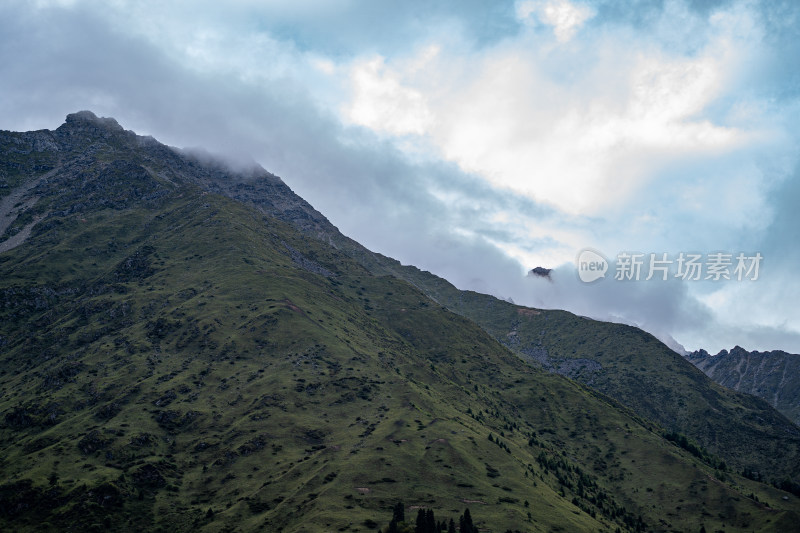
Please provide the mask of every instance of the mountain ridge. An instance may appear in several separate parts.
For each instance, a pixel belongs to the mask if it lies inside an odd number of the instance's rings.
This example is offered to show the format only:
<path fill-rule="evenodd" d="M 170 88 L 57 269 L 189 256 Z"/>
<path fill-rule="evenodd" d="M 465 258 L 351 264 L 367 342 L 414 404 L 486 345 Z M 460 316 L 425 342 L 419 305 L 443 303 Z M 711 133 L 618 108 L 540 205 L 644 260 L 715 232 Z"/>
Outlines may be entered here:
<path fill-rule="evenodd" d="M 12 238 L 39 217 L 24 243 L 0 255 L 0 525 L 17 530 L 75 530 L 276 531 L 370 530 L 399 500 L 456 517 L 468 504 L 482 529 L 541 531 L 685 530 L 706 527 L 784 531 L 798 522 L 800 503 L 795 496 L 741 476 L 717 457 L 597 388 L 540 368 L 524 350 L 539 321 L 572 323 L 574 315 L 521 308 L 483 295 L 458 291 L 446 281 L 371 252 L 345 236 L 279 179 L 265 171 L 238 173 L 124 130 L 119 124 L 79 113 L 54 132 L 0 133 L 0 200 L 31 184 L 0 241 Z M 768 451 L 783 473 L 790 472 L 792 456 L 780 448 Z M 562 363 L 559 343 L 545 347 L 549 361 Z M 518 345 L 505 333 L 510 319 L 516 326 Z M 634 342 L 641 331 L 621 330 Z M 483 330 L 464 313 L 484 320 Z M 769 417 L 770 410 L 745 412 Z M 775 441 L 788 449 L 795 440 Z"/>
<path fill-rule="evenodd" d="M 713 355 L 704 350 L 698 350 L 687 354 L 686 358 L 708 376 L 724 386 L 762 398 L 797 424 L 800 424 L 800 355 L 788 353 L 782 350 L 762 351 L 748 351 L 737 345 L 729 351 L 724 349 Z"/>
<path fill-rule="evenodd" d="M 736 463 L 742 469 L 753 469 L 753 464 L 748 464 L 747 458 L 752 454 L 751 444 L 719 441 L 719 434 L 726 432 L 722 428 L 710 430 L 698 429 L 692 421 L 694 415 L 685 415 L 680 423 L 675 423 L 679 411 L 674 408 L 666 411 L 661 406 L 672 404 L 674 395 L 664 387 L 649 388 L 643 383 L 653 383 L 657 372 L 651 372 L 622 384 L 597 385 L 594 370 L 601 370 L 605 362 L 600 354 L 608 358 L 608 345 L 585 349 L 590 352 L 573 358 L 574 348 L 559 351 L 558 363 L 549 362 L 548 348 L 552 353 L 554 347 L 543 340 L 533 324 L 526 325 L 527 332 L 516 331 L 519 322 L 541 323 L 544 317 L 553 316 L 570 323 L 568 327 L 578 329 L 600 325 L 602 329 L 636 332 L 657 348 L 657 354 L 647 359 L 666 372 L 678 367 L 683 375 L 682 379 L 688 395 L 684 403 L 708 404 L 707 413 L 716 410 L 703 396 L 715 397 L 729 395 L 710 380 L 705 383 L 698 371 L 681 356 L 651 335 L 633 326 L 607 323 L 577 316 L 569 312 L 537 310 L 531 315 L 525 308 L 488 295 L 458 289 L 446 280 L 378 253 L 372 252 L 341 233 L 323 217 L 310 231 L 299 225 L 301 231 L 329 243 L 352 257 L 374 274 L 395 276 L 408 282 L 445 307 L 474 321 L 499 341 L 529 361 L 551 369 L 555 365 L 565 375 L 595 388 L 627 405 L 634 405 L 638 414 L 651 418 L 672 429 L 690 435 L 715 453 L 727 455 L 730 450 L 738 448 Z M 769 408 L 746 397 L 740 397 L 738 403 L 766 412 L 771 425 L 779 426 L 781 434 L 799 435 L 797 426 Z M 699 383 L 712 390 L 699 396 L 691 390 Z M 496 314 L 499 309 L 508 319 L 499 325 Z M 274 216 L 295 223 L 279 210 Z M 793 478 L 800 475 L 799 466 L 790 473 Z M 241 195 L 234 193 L 233 198 L 248 200 Z M 608 337 L 608 333 L 598 333 L 595 337 Z M 631 372 L 638 373 L 640 367 L 632 367 Z M 752 428 L 755 434 L 761 433 L 761 428 Z M 651 398 L 642 404 L 642 397 Z M 611 363 L 619 365 L 619 358 Z M 744 426 L 752 425 L 744 421 Z"/>

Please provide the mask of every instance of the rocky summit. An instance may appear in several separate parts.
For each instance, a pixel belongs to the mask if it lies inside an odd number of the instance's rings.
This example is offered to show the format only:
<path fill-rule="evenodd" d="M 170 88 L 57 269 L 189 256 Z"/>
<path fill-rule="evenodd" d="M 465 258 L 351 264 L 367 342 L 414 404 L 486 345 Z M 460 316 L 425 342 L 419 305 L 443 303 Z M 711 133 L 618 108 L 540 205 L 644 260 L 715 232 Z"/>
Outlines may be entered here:
<path fill-rule="evenodd" d="M 70 115 L 56 131 L 0 132 L 0 527 L 9 531 L 439 531 L 442 525 L 459 531 L 794 531 L 800 521 L 800 429 L 762 400 L 722 387 L 647 333 L 632 327 L 589 320 L 565 312 L 531 309 L 456 288 L 440 278 L 372 252 L 347 237 L 278 178 L 260 167 L 233 168 L 208 156 L 171 148 L 86 111 Z"/>

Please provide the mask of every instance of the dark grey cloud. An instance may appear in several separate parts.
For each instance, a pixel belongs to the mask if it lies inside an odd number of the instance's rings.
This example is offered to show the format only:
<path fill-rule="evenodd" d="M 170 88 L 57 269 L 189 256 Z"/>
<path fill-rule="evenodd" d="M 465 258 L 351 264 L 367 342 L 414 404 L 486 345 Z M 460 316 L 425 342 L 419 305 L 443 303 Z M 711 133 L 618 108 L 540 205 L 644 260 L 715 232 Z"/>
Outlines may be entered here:
<path fill-rule="evenodd" d="M 612 262 L 606 278 L 587 284 L 578 278 L 574 265 L 564 265 L 551 271 L 551 280 L 538 278 L 528 278 L 529 296 L 523 299 L 531 305 L 548 308 L 566 308 L 575 313 L 592 318 L 636 325 L 652 333 L 675 349 L 678 345 L 670 337 L 677 331 L 683 332 L 701 325 L 705 326 L 713 324 L 712 312 L 690 295 L 688 284 L 675 279 L 643 281 L 614 281 L 615 268 Z"/>

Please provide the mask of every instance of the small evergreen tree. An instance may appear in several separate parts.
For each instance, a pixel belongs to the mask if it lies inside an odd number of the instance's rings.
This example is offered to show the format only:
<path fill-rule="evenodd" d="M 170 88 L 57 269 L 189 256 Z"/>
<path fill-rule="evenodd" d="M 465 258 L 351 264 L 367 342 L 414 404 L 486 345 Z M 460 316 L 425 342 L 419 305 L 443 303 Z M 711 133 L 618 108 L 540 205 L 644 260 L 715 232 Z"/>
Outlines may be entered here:
<path fill-rule="evenodd" d="M 459 520 L 460 528 L 460 533 L 478 533 L 477 529 L 473 524 L 471 516 L 468 507 L 464 513 Z"/>
<path fill-rule="evenodd" d="M 415 533 L 427 533 L 425 528 L 426 524 L 426 515 L 425 510 L 420 508 L 417 513 Z"/>
<path fill-rule="evenodd" d="M 405 508 L 403 502 L 398 502 L 393 509 L 393 516 L 392 521 L 398 523 L 405 522 Z"/>
<path fill-rule="evenodd" d="M 425 517 L 425 533 L 437 533 L 437 525 L 435 519 L 434 513 L 432 509 L 427 509 Z"/>

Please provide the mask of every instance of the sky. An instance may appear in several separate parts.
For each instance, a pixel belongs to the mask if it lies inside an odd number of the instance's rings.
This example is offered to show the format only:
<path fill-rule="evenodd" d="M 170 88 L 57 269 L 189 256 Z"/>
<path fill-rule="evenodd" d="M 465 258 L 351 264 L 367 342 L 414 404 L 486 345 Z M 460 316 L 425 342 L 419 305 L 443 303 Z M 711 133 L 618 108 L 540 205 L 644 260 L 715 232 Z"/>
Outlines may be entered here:
<path fill-rule="evenodd" d="M 59 127 L 68 113 L 85 109 L 117 119 L 122 126 L 176 147 L 200 147 L 229 158 L 252 159 L 279 176 L 342 231 L 369 248 L 444 277 L 461 289 L 473 289 L 534 307 L 565 309 L 589 317 L 638 325 L 677 349 L 717 351 L 739 345 L 749 350 L 784 350 L 800 354 L 800 279 L 796 273 L 800 264 L 800 70 L 800 4 L 794 1 L 546 0 L 491 1 L 474 0 L 381 2 L 370 0 L 217 1 L 7 0 L 0 4 L 0 129 L 19 131 Z M 577 258 L 587 248 L 607 263 L 604 278 L 582 282 Z M 700 280 L 684 274 L 680 260 L 693 256 L 701 268 Z M 549 278 L 525 276 L 536 265 L 553 269 Z M 627 267 L 642 260 L 640 276 Z"/>

